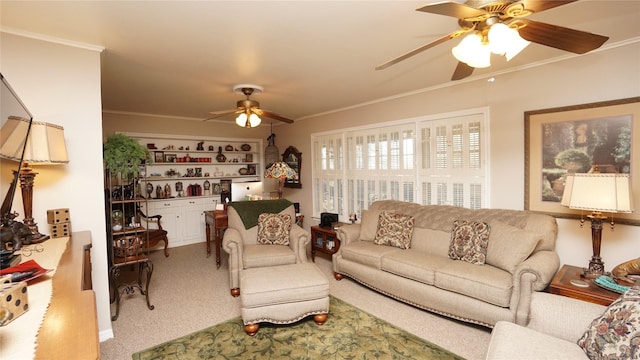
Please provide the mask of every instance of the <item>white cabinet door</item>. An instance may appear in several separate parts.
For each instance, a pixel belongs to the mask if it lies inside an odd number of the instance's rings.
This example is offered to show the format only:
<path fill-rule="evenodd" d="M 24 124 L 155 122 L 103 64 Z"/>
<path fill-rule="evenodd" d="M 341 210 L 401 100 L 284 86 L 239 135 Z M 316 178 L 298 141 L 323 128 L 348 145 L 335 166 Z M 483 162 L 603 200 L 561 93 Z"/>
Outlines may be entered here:
<path fill-rule="evenodd" d="M 155 202 L 148 202 L 147 216 L 162 215 L 161 222 L 163 229 L 167 231 L 167 236 L 169 240 L 169 247 L 181 245 L 182 241 L 182 236 L 180 228 L 180 221 L 179 206 L 171 201 L 165 201 Z"/>
<path fill-rule="evenodd" d="M 203 211 L 204 210 L 203 199 L 190 199 L 183 203 L 181 215 L 181 222 L 183 229 L 185 242 L 192 243 L 205 241 L 205 221 Z"/>

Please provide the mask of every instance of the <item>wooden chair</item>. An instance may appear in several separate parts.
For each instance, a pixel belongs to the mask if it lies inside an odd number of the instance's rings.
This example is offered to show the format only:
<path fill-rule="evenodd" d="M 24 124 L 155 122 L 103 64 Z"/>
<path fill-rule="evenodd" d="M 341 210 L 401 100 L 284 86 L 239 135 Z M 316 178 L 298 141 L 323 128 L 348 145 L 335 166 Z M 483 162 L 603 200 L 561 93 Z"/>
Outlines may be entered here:
<path fill-rule="evenodd" d="M 167 231 L 162 228 L 161 221 L 162 216 L 160 215 L 147 216 L 138 206 L 137 209 L 137 214 L 144 223 L 145 231 L 147 238 L 147 250 L 156 247 L 160 241 L 164 241 L 164 253 L 165 257 L 169 257 L 168 248 L 168 242 Z"/>

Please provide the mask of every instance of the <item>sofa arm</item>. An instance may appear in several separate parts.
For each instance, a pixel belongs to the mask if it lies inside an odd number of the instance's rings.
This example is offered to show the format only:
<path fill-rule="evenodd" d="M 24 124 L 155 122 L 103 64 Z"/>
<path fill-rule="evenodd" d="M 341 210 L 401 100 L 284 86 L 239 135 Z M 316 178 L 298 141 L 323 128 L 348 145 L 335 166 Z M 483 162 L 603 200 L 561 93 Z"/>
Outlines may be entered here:
<path fill-rule="evenodd" d="M 543 291 L 551 281 L 558 269 L 560 261 L 556 252 L 543 250 L 535 253 L 517 267 L 513 275 L 513 291 L 510 308 L 514 311 L 515 323 L 521 325 L 526 325 L 529 320 L 531 301 L 532 294 L 537 291 Z"/>
<path fill-rule="evenodd" d="M 359 224 L 343 224 L 336 232 L 336 236 L 340 241 L 342 246 L 359 240 L 360 235 L 360 231 L 361 225 Z"/>
<path fill-rule="evenodd" d="M 299 226 L 294 224 L 290 231 L 290 243 L 289 245 L 297 256 L 298 260 L 297 262 L 308 262 L 307 253 L 307 246 L 310 241 L 310 233 Z"/>
<path fill-rule="evenodd" d="M 243 244 L 240 232 L 234 228 L 227 228 L 224 233 L 222 244 L 224 251 L 229 254 L 229 263 L 230 289 L 239 288 L 239 275 L 240 271 L 243 267 Z"/>
<path fill-rule="evenodd" d="M 602 305 L 553 294 L 541 292 L 532 293 L 530 320 L 527 327 L 540 332 L 572 342 L 576 342 L 585 332 L 593 320 L 603 314 L 607 307 Z"/>
<path fill-rule="evenodd" d="M 560 267 L 560 260 L 558 255 L 556 252 L 552 251 L 541 250 L 533 254 L 516 268 L 514 275 L 515 278 L 521 278 L 523 273 L 530 273 L 535 276 L 535 280 L 533 283 L 533 290 L 537 291 L 541 291 L 545 290 L 549 283 L 550 283 Z"/>

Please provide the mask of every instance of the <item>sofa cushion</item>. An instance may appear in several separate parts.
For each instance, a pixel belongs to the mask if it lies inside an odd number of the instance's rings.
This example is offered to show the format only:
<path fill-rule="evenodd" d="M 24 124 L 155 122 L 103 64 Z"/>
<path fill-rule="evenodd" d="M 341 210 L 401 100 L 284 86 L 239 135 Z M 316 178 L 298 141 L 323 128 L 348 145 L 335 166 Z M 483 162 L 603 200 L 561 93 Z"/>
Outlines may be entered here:
<path fill-rule="evenodd" d="M 492 265 L 496 266 L 513 274 L 519 264 L 529 257 L 542 237 L 540 234 L 517 228 L 499 221 L 493 221 L 490 223 L 491 231 L 489 237 L 486 258 L 486 263 Z"/>
<path fill-rule="evenodd" d="M 377 269 L 381 269 L 381 260 L 384 255 L 396 251 L 403 251 L 395 247 L 381 246 L 377 245 L 372 242 L 364 241 L 356 241 L 340 248 L 341 254 L 344 259 L 372 267 Z"/>
<path fill-rule="evenodd" d="M 375 237 L 377 230 L 378 222 L 381 211 L 372 210 L 368 209 L 369 210 L 363 210 L 361 219 L 360 228 L 360 235 L 359 239 L 365 241 L 373 241 Z"/>
<path fill-rule="evenodd" d="M 434 230 L 426 228 L 414 227 L 411 243 L 411 249 L 428 254 L 441 256 L 448 259 L 448 251 L 452 233 L 439 230 Z"/>
<path fill-rule="evenodd" d="M 279 246 L 275 245 L 271 246 L 267 246 L 255 244 L 245 244 L 243 248 L 243 265 L 245 269 L 249 268 L 260 267 L 274 266 L 278 265 L 295 264 L 297 260 L 296 254 L 294 252 L 289 246 Z"/>
<path fill-rule="evenodd" d="M 461 261 L 455 261 L 451 260 L 444 266 L 438 269 L 435 274 L 435 285 L 442 289 L 455 292 L 475 298 L 496 305 L 509 308 L 513 287 L 512 275 L 506 271 L 489 265 L 484 265 L 480 266 Z"/>
<path fill-rule="evenodd" d="M 474 264 L 484 264 L 485 262 L 490 231 L 490 227 L 487 223 L 468 220 L 454 220 L 451 236 L 451 240 L 448 254 L 450 259 L 457 260 L 462 260 Z"/>
<path fill-rule="evenodd" d="M 380 213 L 377 228 L 376 234 L 373 242 L 378 245 L 383 245 L 392 246 L 403 249 L 407 249 L 410 248 L 414 224 L 414 220 L 413 216 L 384 211 Z"/>
<path fill-rule="evenodd" d="M 384 255 L 381 260 L 381 269 L 388 272 L 413 280 L 421 282 L 430 285 L 434 285 L 435 277 L 435 271 L 443 266 L 447 263 L 453 261 L 445 257 L 427 254 L 411 249 L 404 251 L 396 251 Z"/>
<path fill-rule="evenodd" d="M 257 243 L 264 245 L 289 245 L 290 233 L 292 222 L 291 216 L 288 214 L 263 213 L 258 216 L 258 228 Z"/>
<path fill-rule="evenodd" d="M 585 352 L 590 359 L 637 359 L 640 354 L 640 287 L 635 287 L 629 289 L 619 298 L 614 301 L 601 316 L 593 320 L 590 326 L 582 337 L 578 340 L 578 344 Z"/>

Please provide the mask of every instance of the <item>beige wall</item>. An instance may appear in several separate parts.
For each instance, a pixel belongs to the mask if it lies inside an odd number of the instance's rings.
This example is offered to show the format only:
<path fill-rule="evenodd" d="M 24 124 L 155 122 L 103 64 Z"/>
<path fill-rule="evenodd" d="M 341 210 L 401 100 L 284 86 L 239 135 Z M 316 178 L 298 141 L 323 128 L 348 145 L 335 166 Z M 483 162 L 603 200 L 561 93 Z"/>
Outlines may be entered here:
<path fill-rule="evenodd" d="M 91 231 L 93 243 L 92 252 L 93 284 L 96 295 L 100 336 L 102 340 L 112 336 L 108 294 L 106 241 L 103 190 L 101 97 L 100 82 L 100 49 L 73 47 L 0 32 L 0 70 L 33 115 L 35 120 L 53 123 L 64 127 L 65 137 L 69 160 L 68 165 L 33 167 L 38 173 L 34 182 L 33 215 L 41 233 L 51 234 L 45 213 L 48 209 L 69 208 L 72 231 Z M 18 165 L 2 162 L 0 176 L 3 197 L 6 192 L 7 184 L 12 180 L 11 171 Z M 12 209 L 23 217 L 22 199 L 18 190 Z"/>
<path fill-rule="evenodd" d="M 483 79 L 473 81 L 452 83 L 440 88 L 430 89 L 376 103 L 298 121 L 293 125 L 276 127 L 277 144 L 281 152 L 289 145 L 297 147 L 303 154 L 302 189 L 286 189 L 284 194 L 288 199 L 301 203 L 303 213 L 307 215 L 304 225 L 309 226 L 315 220 L 308 218 L 312 211 L 310 134 L 360 125 L 452 112 L 481 107 L 490 107 L 490 143 L 491 155 L 490 164 L 491 208 L 524 209 L 524 111 L 542 109 L 631 97 L 640 95 L 640 44 L 633 43 L 628 45 L 575 57 L 568 56 L 565 60 L 495 76 L 496 82 L 490 83 Z M 586 265 L 591 254 L 589 228 L 579 230 L 578 221 L 559 219 L 560 230 L 558 241 L 558 249 L 563 263 Z M 637 249 L 640 241 L 640 227 L 619 225 L 614 232 L 604 230 L 602 253 L 607 269 L 640 253 L 629 253 L 630 249 Z M 144 131 L 139 128 L 131 129 L 129 123 L 104 114 L 105 128 L 127 131 Z M 180 131 L 191 135 L 203 125 L 184 122 Z M 157 122 L 150 119 L 135 119 L 146 122 L 141 126 L 149 128 Z M 639 160 L 636 156 L 632 161 L 635 168 L 640 166 Z M 264 130 L 262 136 L 266 137 L 269 132 Z M 633 189 L 638 194 L 640 189 Z"/>

